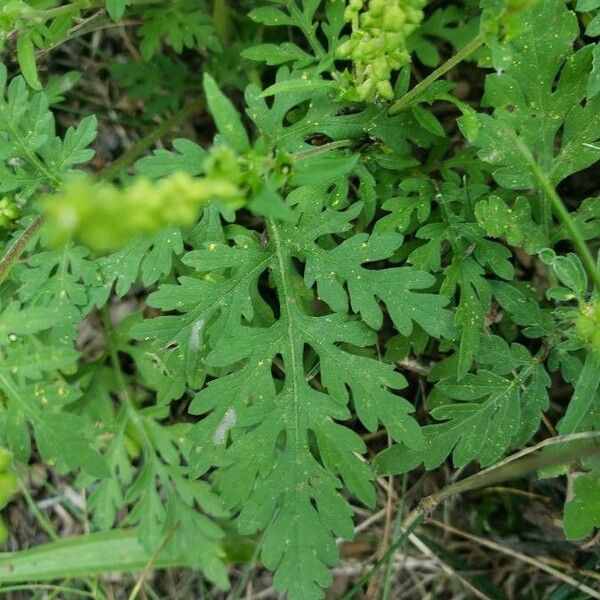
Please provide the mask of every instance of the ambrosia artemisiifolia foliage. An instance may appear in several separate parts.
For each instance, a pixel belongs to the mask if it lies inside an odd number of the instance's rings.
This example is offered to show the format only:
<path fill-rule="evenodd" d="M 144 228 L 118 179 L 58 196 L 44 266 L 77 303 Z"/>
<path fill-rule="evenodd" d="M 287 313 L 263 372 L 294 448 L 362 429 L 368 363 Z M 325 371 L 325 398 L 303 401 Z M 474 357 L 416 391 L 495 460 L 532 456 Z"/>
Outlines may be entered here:
<path fill-rule="evenodd" d="M 14 487 L 0 490 L 0 508 L 16 491 L 12 460 L 23 468 L 35 453 L 60 473 L 72 472 L 89 495 L 90 523 L 98 530 L 133 525 L 150 552 L 165 547 L 224 588 L 228 585 L 222 539 L 232 529 L 260 540 L 260 561 L 275 573 L 274 586 L 294 600 L 322 599 L 338 557 L 338 538 L 353 538 L 353 502 L 375 506 L 374 474 L 406 473 L 422 467 L 491 465 L 533 440 L 546 413 L 561 435 L 600 429 L 600 276 L 593 252 L 600 236 L 600 196 L 579 195 L 568 179 L 600 160 L 600 66 L 598 1 L 467 0 L 426 6 L 425 0 L 325 0 L 179 1 L 146 5 L 136 0 L 10 1 L 0 8 L 0 41 L 16 54 L 22 77 L 0 65 L 0 225 L 5 256 L 0 265 L 0 446 L 0 478 Z M 137 32 L 141 57 L 110 66 L 133 99 L 143 100 L 155 116 L 178 109 L 196 76 L 186 65 L 184 48 L 202 52 L 202 95 L 217 132 L 211 142 L 181 138 L 141 159 L 115 183 L 92 172 L 97 119 L 89 115 L 58 136 L 52 109 L 78 80 L 39 75 L 35 50 L 53 48 L 68 37 L 83 15 L 106 9 L 114 20 L 130 14 L 143 21 Z M 568 538 L 583 538 L 600 525 L 600 463 L 589 457 L 573 472 L 563 521 Z M 481 73 L 483 95 L 462 102 L 444 68 L 417 84 L 411 78 L 411 58 L 420 71 L 438 68 L 449 51 L 472 63 L 469 78 Z M 91 358 L 77 343 L 80 323 L 100 314 L 105 344 Z M 367 450 L 362 433 L 384 429 L 394 443 L 376 456 Z M 550 407 L 550 384 L 561 379 L 574 388 L 566 404 Z M 420 361 L 428 397 L 420 400 L 404 359 Z M 139 300 L 124 319 L 112 324 L 110 306 L 125 296 Z M 439 104 L 453 105 L 452 117 L 439 120 Z M 527 280 L 531 263 L 539 265 L 534 285 Z"/>

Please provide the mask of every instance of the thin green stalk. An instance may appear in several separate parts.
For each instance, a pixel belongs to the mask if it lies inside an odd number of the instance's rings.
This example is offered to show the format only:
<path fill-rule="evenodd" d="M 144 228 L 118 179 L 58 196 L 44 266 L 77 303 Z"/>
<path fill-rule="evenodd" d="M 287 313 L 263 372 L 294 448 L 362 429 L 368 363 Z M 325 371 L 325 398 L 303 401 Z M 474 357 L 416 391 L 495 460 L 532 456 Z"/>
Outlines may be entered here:
<path fill-rule="evenodd" d="M 485 40 L 483 34 L 479 34 L 462 48 L 453 56 L 424 79 L 420 82 L 392 105 L 389 110 L 389 114 L 393 115 L 400 112 L 410 105 L 412 101 L 430 85 L 464 60 L 483 45 Z"/>
<path fill-rule="evenodd" d="M 326 54 L 325 50 L 315 34 L 312 23 L 306 16 L 302 10 L 298 8 L 294 0 L 288 0 L 287 5 L 290 12 L 300 25 L 301 29 L 313 51 L 319 59 L 323 58 Z"/>
<path fill-rule="evenodd" d="M 21 256 L 26 249 L 29 243 L 35 235 L 41 228 L 45 221 L 45 217 L 41 214 L 28 226 L 0 260 L 0 284 L 5 279 L 8 273 L 14 264 Z"/>
<path fill-rule="evenodd" d="M 220 40 L 223 44 L 227 44 L 231 38 L 232 30 L 232 25 L 229 5 L 227 0 L 214 0 L 212 16 L 214 27 L 218 35 Z"/>
<path fill-rule="evenodd" d="M 234 588 L 228 596 L 227 600 L 240 600 L 242 594 L 253 572 L 257 565 L 263 542 L 264 534 L 263 535 L 253 550 L 253 552 L 248 563 L 243 572 L 241 577 Z M 273 517 L 269 525 L 272 523 L 275 517 Z"/>
<path fill-rule="evenodd" d="M 187 119 L 195 112 L 199 109 L 204 106 L 205 102 L 202 96 L 187 104 L 181 109 L 170 117 L 166 119 L 147 135 L 136 143 L 118 159 L 105 169 L 98 174 L 102 178 L 110 180 L 117 178 L 120 173 L 131 165 L 151 146 Z"/>
<path fill-rule="evenodd" d="M 51 524 L 45 515 L 41 511 L 32 497 L 22 479 L 19 476 L 19 485 L 21 493 L 30 511 L 36 519 L 39 525 L 49 537 L 51 540 L 55 541 L 59 539 L 59 537 L 54 530 Z"/>
<path fill-rule="evenodd" d="M 314 157 L 328 152 L 335 149 L 344 148 L 352 146 L 353 142 L 352 140 L 339 140 L 308 149 L 296 152 L 292 155 L 294 159 L 301 160 Z"/>
<path fill-rule="evenodd" d="M 408 475 L 405 473 L 402 480 L 402 494 L 394 526 L 394 537 L 400 536 L 402 525 L 402 521 L 404 517 L 405 503 L 405 497 L 407 489 L 408 479 Z M 390 592 L 392 579 L 393 567 L 393 554 L 390 554 L 385 567 L 385 573 L 382 594 L 382 600 L 388 600 Z M 404 544 L 408 540 L 407 535 L 403 538 Z"/>
<path fill-rule="evenodd" d="M 171 529 L 164 538 L 145 566 L 127 600 L 136 600 L 148 576 L 162 552 L 172 539 L 180 526 L 180 522 L 177 522 Z"/>
<path fill-rule="evenodd" d="M 100 315 L 106 339 L 106 347 L 111 364 L 114 370 L 122 401 L 130 421 L 140 435 L 146 451 L 150 454 L 155 454 L 154 448 L 129 392 L 129 388 L 121 367 L 117 349 L 114 342 L 113 333 L 113 327 L 108 304 L 104 305 L 100 311 Z"/>
<path fill-rule="evenodd" d="M 417 527 L 424 520 L 424 514 L 421 514 L 410 523 L 406 529 L 405 528 L 396 540 L 373 566 L 340 600 L 351 600 L 361 591 L 363 587 L 377 572 L 383 565 L 385 565 L 407 538 Z"/>
<path fill-rule="evenodd" d="M 570 239 L 582 262 L 587 273 L 597 290 L 600 290 L 600 273 L 596 265 L 596 262 L 579 228 L 547 175 L 540 167 L 528 148 L 517 135 L 514 136 L 517 148 L 524 159 L 527 163 L 557 218 L 565 227 L 570 235 Z"/>
<path fill-rule="evenodd" d="M 76 0 L 70 4 L 60 6 L 52 8 L 39 10 L 33 9 L 25 13 L 25 17 L 29 17 L 38 19 L 47 20 L 59 17 L 71 13 L 77 13 L 81 10 L 87 10 L 105 7 L 105 0 Z M 137 5 L 145 5 L 165 3 L 165 0 L 133 0 L 132 4 Z"/>

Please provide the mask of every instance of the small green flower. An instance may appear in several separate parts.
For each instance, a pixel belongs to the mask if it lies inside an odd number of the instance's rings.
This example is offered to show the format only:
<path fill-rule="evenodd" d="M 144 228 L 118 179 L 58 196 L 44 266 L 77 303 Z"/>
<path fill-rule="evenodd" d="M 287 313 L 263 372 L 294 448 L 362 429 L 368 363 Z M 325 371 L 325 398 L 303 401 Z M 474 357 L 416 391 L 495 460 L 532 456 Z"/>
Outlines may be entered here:
<path fill-rule="evenodd" d="M 14 200 L 6 196 L 0 199 L 0 228 L 5 229 L 9 229 L 13 227 L 15 222 L 20 216 L 20 211 Z"/>

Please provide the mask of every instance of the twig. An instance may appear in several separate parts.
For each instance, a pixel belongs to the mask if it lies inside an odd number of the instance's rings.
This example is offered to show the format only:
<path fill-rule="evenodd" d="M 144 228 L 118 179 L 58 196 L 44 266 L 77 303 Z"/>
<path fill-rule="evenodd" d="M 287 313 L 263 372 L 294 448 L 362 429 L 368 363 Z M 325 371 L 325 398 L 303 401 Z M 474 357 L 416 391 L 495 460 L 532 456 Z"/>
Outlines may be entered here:
<path fill-rule="evenodd" d="M 600 581 L 600 573 L 587 569 L 578 569 L 560 560 L 556 559 L 552 557 L 540 557 L 540 561 L 546 564 L 551 565 L 555 565 L 560 567 L 565 570 L 576 574 L 581 576 L 586 577 Z"/>
<path fill-rule="evenodd" d="M 369 528 L 372 524 L 377 522 L 384 518 L 386 514 L 386 509 L 384 508 L 369 517 L 355 527 L 354 532 L 355 535 Z M 340 537 L 340 543 L 344 541 L 344 539 Z"/>

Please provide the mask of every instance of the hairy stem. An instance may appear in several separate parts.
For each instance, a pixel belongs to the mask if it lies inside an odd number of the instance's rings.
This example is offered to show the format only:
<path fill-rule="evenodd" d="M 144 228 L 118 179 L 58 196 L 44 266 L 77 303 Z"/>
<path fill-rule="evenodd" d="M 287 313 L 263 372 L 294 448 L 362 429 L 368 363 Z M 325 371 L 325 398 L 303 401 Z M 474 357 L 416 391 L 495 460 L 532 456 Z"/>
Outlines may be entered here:
<path fill-rule="evenodd" d="M 444 501 L 454 495 L 500 483 L 504 481 L 520 477 L 544 468 L 574 462 L 588 456 L 600 456 L 600 447 L 596 441 L 600 436 L 600 432 L 583 432 L 551 438 L 515 454 L 467 478 L 454 482 L 435 493 L 421 500 L 418 507 L 413 510 L 404 520 L 403 529 L 410 528 L 415 521 L 419 521 L 432 512 Z M 563 451 L 550 454 L 537 454 L 533 456 L 529 455 L 547 446 L 576 441 L 591 441 L 585 447 L 568 448 Z"/>
<path fill-rule="evenodd" d="M 420 524 L 445 500 L 454 495 L 522 476 L 528 473 L 547 467 L 575 461 L 590 455 L 600 456 L 600 446 L 593 442 L 583 448 L 567 449 L 563 452 L 550 455 L 543 455 L 527 456 L 547 446 L 562 443 L 587 440 L 594 440 L 600 437 L 600 432 L 584 432 L 547 439 L 534 446 L 521 451 L 469 477 L 446 486 L 437 492 L 421 500 L 418 506 L 407 515 L 401 526 L 402 531 L 388 550 L 341 600 L 351 600 L 360 592 L 362 588 L 393 555 Z"/>
<path fill-rule="evenodd" d="M 5 279 L 13 265 L 21 256 L 26 249 L 30 241 L 41 228 L 45 221 L 45 217 L 41 214 L 28 226 L 0 260 L 0 284 Z"/>
<path fill-rule="evenodd" d="M 410 105 L 413 100 L 434 82 L 448 72 L 482 46 L 485 40 L 483 35 L 479 34 L 472 41 L 468 43 L 453 56 L 424 79 L 420 82 L 392 105 L 389 110 L 389 114 L 393 115 L 400 112 Z"/>

